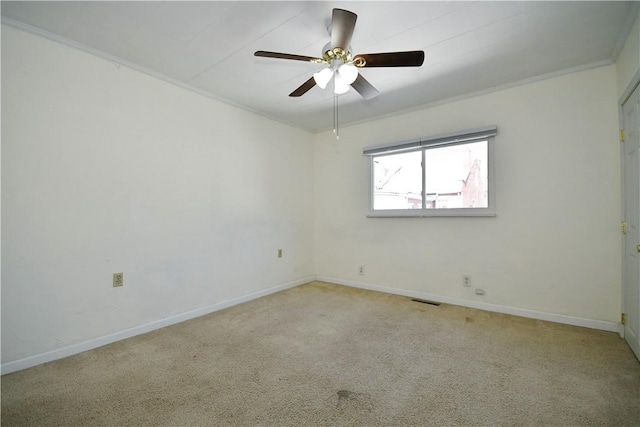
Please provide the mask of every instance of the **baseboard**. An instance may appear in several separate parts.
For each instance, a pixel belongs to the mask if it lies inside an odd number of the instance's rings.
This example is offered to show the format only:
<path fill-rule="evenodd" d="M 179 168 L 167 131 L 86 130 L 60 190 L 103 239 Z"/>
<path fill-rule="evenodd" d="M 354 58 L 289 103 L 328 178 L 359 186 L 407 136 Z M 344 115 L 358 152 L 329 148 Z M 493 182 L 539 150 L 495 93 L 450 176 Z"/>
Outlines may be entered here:
<path fill-rule="evenodd" d="M 620 327 L 619 323 L 575 317 L 565 315 L 499 305 L 433 294 L 387 287 L 323 276 L 316 276 L 316 280 L 357 288 L 382 292 L 414 298 L 418 298 L 446 304 L 450 304 L 523 317 L 588 328 L 619 333 Z"/>
<path fill-rule="evenodd" d="M 236 298 L 200 308 L 149 323 L 111 334 L 40 354 L 2 364 L 0 370 L 2 375 L 18 371 L 77 354 L 158 329 L 208 314 L 246 302 L 313 281 L 314 277 L 310 276 Z"/>

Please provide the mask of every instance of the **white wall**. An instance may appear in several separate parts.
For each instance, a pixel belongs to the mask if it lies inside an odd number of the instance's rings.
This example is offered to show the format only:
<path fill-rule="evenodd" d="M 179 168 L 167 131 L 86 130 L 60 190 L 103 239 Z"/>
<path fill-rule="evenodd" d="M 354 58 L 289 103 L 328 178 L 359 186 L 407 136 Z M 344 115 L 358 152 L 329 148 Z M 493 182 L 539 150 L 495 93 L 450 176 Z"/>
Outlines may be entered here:
<path fill-rule="evenodd" d="M 636 17 L 635 22 L 619 55 L 617 60 L 618 96 L 621 97 L 628 88 L 634 78 L 640 70 L 640 8 Z"/>
<path fill-rule="evenodd" d="M 62 348 L 275 287 L 307 280 L 314 275 L 313 241 L 314 237 L 312 135 L 228 106 L 94 56 L 8 27 L 2 26 L 2 360 L 3 364 Z M 124 272 L 124 288 L 111 287 L 113 272 Z M 277 259 L 277 248 L 284 249 L 284 258 Z"/>
<path fill-rule="evenodd" d="M 561 76 L 452 103 L 342 129 L 338 143 L 330 132 L 317 135 L 315 140 L 316 184 L 316 270 L 321 278 L 356 286 L 389 288 L 399 293 L 419 293 L 471 305 L 481 302 L 506 307 L 609 323 L 614 328 L 620 316 L 620 172 L 617 136 L 616 66 L 609 66 Z M 499 128 L 496 140 L 496 184 L 497 218 L 367 218 L 369 174 L 368 161 L 362 154 L 362 147 L 496 124 Z M 462 287 L 462 274 L 470 275 L 473 287 Z M 473 288 L 484 289 L 486 296 L 475 296 Z M 365 276 L 358 276 L 358 266 L 365 266 Z"/>

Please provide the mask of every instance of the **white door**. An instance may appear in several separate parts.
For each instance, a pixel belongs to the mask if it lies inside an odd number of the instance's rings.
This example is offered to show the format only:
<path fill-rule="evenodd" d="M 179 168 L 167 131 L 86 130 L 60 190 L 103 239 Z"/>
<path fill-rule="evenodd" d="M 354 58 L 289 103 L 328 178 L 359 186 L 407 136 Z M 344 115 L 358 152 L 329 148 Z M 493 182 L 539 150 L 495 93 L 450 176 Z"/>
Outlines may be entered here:
<path fill-rule="evenodd" d="M 624 337 L 636 355 L 640 360 L 640 171 L 640 87 L 636 87 L 633 93 L 623 106 L 623 122 L 625 134 L 623 164 L 624 214 L 624 220 L 626 224 L 626 232 L 623 236 L 624 244 L 623 310 L 626 316 L 626 323 L 624 327 Z"/>

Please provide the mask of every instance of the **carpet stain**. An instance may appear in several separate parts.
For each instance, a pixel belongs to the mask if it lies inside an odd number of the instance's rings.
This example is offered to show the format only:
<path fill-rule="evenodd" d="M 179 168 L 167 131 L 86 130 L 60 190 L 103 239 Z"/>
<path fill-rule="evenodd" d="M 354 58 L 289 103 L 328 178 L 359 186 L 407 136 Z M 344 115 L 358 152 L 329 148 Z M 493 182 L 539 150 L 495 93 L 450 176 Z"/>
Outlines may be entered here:
<path fill-rule="evenodd" d="M 466 317 L 465 319 L 466 323 L 472 323 L 474 319 L 471 317 Z"/>
<path fill-rule="evenodd" d="M 347 390 L 340 390 L 337 392 L 339 400 L 351 400 L 356 398 L 357 393 Z"/>
<path fill-rule="evenodd" d="M 340 390 L 337 392 L 338 396 L 338 403 L 337 407 L 343 410 L 347 409 L 352 410 L 370 410 L 372 406 L 372 400 L 370 395 L 366 393 L 362 393 L 345 390 Z"/>

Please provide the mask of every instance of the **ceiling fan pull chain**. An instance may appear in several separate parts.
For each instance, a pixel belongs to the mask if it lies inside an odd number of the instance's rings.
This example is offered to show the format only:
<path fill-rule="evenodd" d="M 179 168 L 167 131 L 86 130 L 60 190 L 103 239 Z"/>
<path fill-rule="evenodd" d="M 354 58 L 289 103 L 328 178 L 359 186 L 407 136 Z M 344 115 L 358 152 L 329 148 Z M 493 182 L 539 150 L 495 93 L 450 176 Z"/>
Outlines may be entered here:
<path fill-rule="evenodd" d="M 339 140 L 339 98 L 338 100 L 339 95 L 334 93 L 334 132 L 336 135 L 336 139 Z"/>
<path fill-rule="evenodd" d="M 336 77 L 334 72 L 333 79 L 333 131 L 336 135 L 336 139 L 340 139 L 340 135 L 338 133 L 338 95 L 336 92 Z"/>
<path fill-rule="evenodd" d="M 339 96 L 338 94 L 334 95 L 336 96 L 336 139 L 339 140 Z"/>

